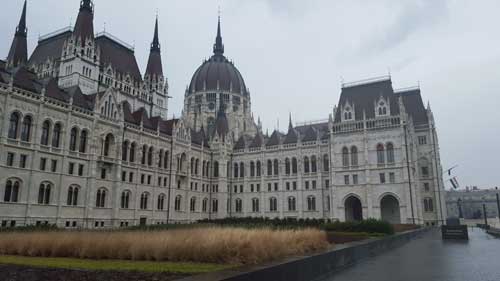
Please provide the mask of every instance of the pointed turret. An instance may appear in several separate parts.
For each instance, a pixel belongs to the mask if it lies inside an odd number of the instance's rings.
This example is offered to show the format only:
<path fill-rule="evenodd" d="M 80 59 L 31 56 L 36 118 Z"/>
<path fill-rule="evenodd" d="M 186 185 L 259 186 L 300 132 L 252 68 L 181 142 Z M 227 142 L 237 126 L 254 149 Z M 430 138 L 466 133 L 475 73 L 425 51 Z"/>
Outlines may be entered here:
<path fill-rule="evenodd" d="M 224 53 L 224 46 L 222 42 L 221 30 L 220 21 L 220 17 L 219 15 L 218 22 L 217 33 L 216 40 L 213 50 L 215 55 L 223 55 Z"/>
<path fill-rule="evenodd" d="M 27 37 L 26 16 L 27 4 L 25 0 L 21 17 L 13 40 L 11 46 L 7 59 L 7 67 L 15 67 L 23 64 L 27 62 Z"/>
<path fill-rule="evenodd" d="M 288 131 L 291 132 L 289 131 L 293 130 L 292 117 L 291 113 L 289 113 L 289 122 Z"/>
<path fill-rule="evenodd" d="M 80 8 L 76 23 L 74 29 L 73 34 L 76 38 L 81 40 L 81 43 L 87 39 L 93 39 L 94 37 L 93 19 L 94 13 L 94 6 L 91 0 L 82 0 L 80 4 Z"/>
<path fill-rule="evenodd" d="M 217 119 L 215 123 L 215 132 L 220 136 L 224 138 L 228 133 L 229 131 L 229 127 L 227 118 L 225 112 L 225 107 L 223 101 L 221 100 L 217 116 Z"/>
<path fill-rule="evenodd" d="M 158 77 L 163 75 L 162 63 L 161 56 L 161 51 L 160 53 L 161 47 L 159 42 L 158 29 L 158 18 L 156 18 L 155 25 L 154 35 L 153 40 L 151 44 L 150 54 L 149 57 L 146 72 L 146 76 L 148 76 L 149 74 L 150 79 L 152 79 L 154 75 Z"/>

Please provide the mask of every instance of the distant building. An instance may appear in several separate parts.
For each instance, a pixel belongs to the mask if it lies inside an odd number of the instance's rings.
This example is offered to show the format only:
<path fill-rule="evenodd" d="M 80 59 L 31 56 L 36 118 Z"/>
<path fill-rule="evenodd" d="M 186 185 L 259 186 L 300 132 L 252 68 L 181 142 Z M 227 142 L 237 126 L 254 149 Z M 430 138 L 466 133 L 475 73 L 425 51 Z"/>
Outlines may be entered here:
<path fill-rule="evenodd" d="M 290 116 L 288 131 L 264 133 L 259 119 L 256 123 L 252 114 L 250 93 L 239 70 L 225 57 L 219 20 L 212 56 L 196 70 L 185 92 L 183 114 L 177 119 L 166 120 L 168 105 L 168 85 L 162 64 L 157 19 L 145 75 L 140 73 L 133 48 L 107 33 L 94 34 L 92 0 L 82 0 L 75 26 L 41 37 L 29 59 L 27 51 L 26 4 L 6 61 L 0 63 L 0 219 L 2 226 L 48 223 L 66 227 L 102 228 L 133 225 L 192 222 L 200 219 L 234 217 L 324 218 L 343 221 L 378 218 L 397 223 L 438 224 L 446 217 L 438 138 L 432 110 L 423 104 L 419 87 L 394 91 L 390 77 L 386 77 L 343 84 L 339 102 L 323 121 L 294 125 Z"/>
<path fill-rule="evenodd" d="M 477 219 L 484 218 L 483 213 L 483 203 L 486 207 L 487 217 L 494 218 L 499 216 L 498 211 L 496 196 L 500 191 L 498 188 L 492 189 L 487 189 L 469 188 L 466 190 L 456 190 L 446 191 L 446 204 L 448 216 L 453 217 L 457 217 L 467 219 Z"/>

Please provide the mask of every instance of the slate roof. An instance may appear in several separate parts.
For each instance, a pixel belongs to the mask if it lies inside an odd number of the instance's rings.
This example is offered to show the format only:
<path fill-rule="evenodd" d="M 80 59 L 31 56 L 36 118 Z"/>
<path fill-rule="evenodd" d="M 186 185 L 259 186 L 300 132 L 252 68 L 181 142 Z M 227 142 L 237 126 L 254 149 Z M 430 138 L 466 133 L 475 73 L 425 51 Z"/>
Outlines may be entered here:
<path fill-rule="evenodd" d="M 179 122 L 179 119 L 171 119 L 169 120 L 162 120 L 159 125 L 160 127 L 160 132 L 164 133 L 171 136 L 173 131 L 173 126 Z"/>
<path fill-rule="evenodd" d="M 299 138 L 299 136 L 297 130 L 290 126 L 287 134 L 284 139 L 283 144 L 288 144 L 297 143 Z"/>
<path fill-rule="evenodd" d="M 44 88 L 45 86 L 45 95 L 48 97 L 64 102 L 68 103 L 70 99 L 70 95 L 59 87 L 58 84 L 57 79 L 53 78 L 48 80 L 47 80 L 43 83 L 45 83 Z"/>
<path fill-rule="evenodd" d="M 363 120 L 363 112 L 365 112 L 367 120 L 375 118 L 375 105 L 381 96 L 390 102 L 390 111 L 391 115 L 399 115 L 399 109 L 397 97 L 394 93 L 391 80 L 389 79 L 382 80 L 377 80 L 373 82 L 346 87 L 343 86 L 334 122 L 340 122 L 342 113 L 340 109 L 348 102 L 355 107 L 355 120 Z"/>
<path fill-rule="evenodd" d="M 36 93 L 41 93 L 41 90 L 43 86 L 43 83 L 37 79 L 37 75 L 33 72 L 30 70 L 28 70 L 25 66 L 21 66 L 14 69 L 13 68 L 12 74 L 14 78 L 13 84 L 17 87 Z"/>
<path fill-rule="evenodd" d="M 74 33 L 75 37 L 79 38 L 82 42 L 86 39 L 94 37 L 93 18 L 93 8 L 91 2 L 88 0 L 84 0 L 81 4 L 78 16 L 75 25 L 73 33 Z"/>
<path fill-rule="evenodd" d="M 410 115 L 413 120 L 413 123 L 416 125 L 428 124 L 429 122 L 426 109 L 423 102 L 421 95 L 420 89 L 414 89 L 414 90 L 399 92 L 398 93 L 402 98 L 403 103 L 405 107 L 406 112 Z"/>
<path fill-rule="evenodd" d="M 267 147 L 272 146 L 279 145 L 282 135 L 279 131 L 275 130 L 269 139 L 266 144 Z"/>
<path fill-rule="evenodd" d="M 82 108 L 89 110 L 93 110 L 94 109 L 96 94 L 86 95 L 82 92 L 79 86 L 75 86 L 65 89 L 65 90 L 69 95 L 73 97 L 73 105 Z"/>
<path fill-rule="evenodd" d="M 134 51 L 126 47 L 107 36 L 104 34 L 96 38 L 96 43 L 101 50 L 100 57 L 100 62 L 103 67 L 110 65 L 120 74 L 124 76 L 128 74 L 136 81 L 142 81 L 142 77 L 135 57 Z"/>
<path fill-rule="evenodd" d="M 316 131 L 313 126 L 308 126 L 306 130 L 305 131 L 303 139 L 302 137 L 302 142 L 316 141 L 318 139 L 318 135 Z"/>
<path fill-rule="evenodd" d="M 234 147 L 234 151 L 235 150 L 245 149 L 246 145 L 246 141 L 244 136 L 241 136 L 238 140 Z"/>
<path fill-rule="evenodd" d="M 26 17 L 26 0 L 24 3 L 22 14 L 19 23 L 17 27 L 16 32 L 9 51 L 7 59 L 7 62 L 14 67 L 27 62 L 27 40 Z"/>
<path fill-rule="evenodd" d="M 60 59 L 62 52 L 64 42 L 71 36 L 72 32 L 68 30 L 66 31 L 40 41 L 39 41 L 37 46 L 33 52 L 28 62 L 30 65 L 43 63 L 47 61 L 47 60 Z"/>
<path fill-rule="evenodd" d="M 146 70 L 146 74 L 153 75 L 162 76 L 163 72 L 160 47 L 158 35 L 158 19 L 156 19 L 155 26 L 155 30 L 152 45 L 151 43 L 151 48 L 149 57 Z"/>
<path fill-rule="evenodd" d="M 249 148 L 258 148 L 262 147 L 263 143 L 263 138 L 259 131 L 253 139 L 250 145 L 249 144 Z"/>

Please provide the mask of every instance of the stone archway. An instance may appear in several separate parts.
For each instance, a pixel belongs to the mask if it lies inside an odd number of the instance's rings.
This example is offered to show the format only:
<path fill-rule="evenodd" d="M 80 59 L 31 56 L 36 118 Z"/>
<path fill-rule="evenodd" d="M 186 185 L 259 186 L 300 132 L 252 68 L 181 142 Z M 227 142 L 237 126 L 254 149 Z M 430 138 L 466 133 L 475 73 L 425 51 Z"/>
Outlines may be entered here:
<path fill-rule="evenodd" d="M 353 196 L 349 196 L 345 201 L 344 206 L 345 204 L 345 220 L 348 221 L 359 221 L 363 219 L 362 208 L 362 206 L 361 202 L 358 197 Z"/>
<path fill-rule="evenodd" d="M 398 199 L 395 196 L 391 195 L 386 195 L 381 199 L 380 203 L 381 215 L 381 219 L 388 222 L 392 224 L 400 224 L 401 222 L 400 207 Z"/>

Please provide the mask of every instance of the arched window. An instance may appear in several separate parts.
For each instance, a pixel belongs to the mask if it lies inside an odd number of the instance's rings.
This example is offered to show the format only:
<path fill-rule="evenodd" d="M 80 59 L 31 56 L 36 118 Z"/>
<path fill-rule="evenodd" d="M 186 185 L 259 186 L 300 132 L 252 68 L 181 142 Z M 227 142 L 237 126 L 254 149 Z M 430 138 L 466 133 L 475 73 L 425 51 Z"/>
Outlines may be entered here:
<path fill-rule="evenodd" d="M 164 162 L 164 168 L 167 169 L 170 167 L 168 165 L 169 161 L 169 151 L 165 151 Z"/>
<path fill-rule="evenodd" d="M 143 145 L 142 150 L 142 155 L 141 164 L 144 165 L 146 164 L 147 150 L 147 145 Z"/>
<path fill-rule="evenodd" d="M 71 129 L 70 136 L 70 140 L 69 147 L 70 151 L 76 151 L 77 141 L 78 128 L 74 127 Z"/>
<path fill-rule="evenodd" d="M 343 167 L 349 167 L 349 151 L 347 147 L 344 147 L 342 150 L 342 163 Z"/>
<path fill-rule="evenodd" d="M 432 198 L 425 198 L 424 201 L 424 211 L 427 212 L 433 212 L 434 210 L 433 202 Z"/>
<path fill-rule="evenodd" d="M 351 165 L 354 166 L 358 166 L 358 150 L 356 146 L 352 146 L 351 149 Z"/>
<path fill-rule="evenodd" d="M 243 203 L 241 199 L 237 198 L 235 202 L 235 205 L 236 213 L 242 213 L 243 211 Z"/>
<path fill-rule="evenodd" d="M 164 206 L 165 196 L 164 194 L 160 194 L 158 197 L 157 204 L 157 209 L 160 210 L 164 210 Z"/>
<path fill-rule="evenodd" d="M 190 172 L 193 176 L 194 174 L 194 168 L 195 160 L 193 156 L 190 161 Z"/>
<path fill-rule="evenodd" d="M 122 161 L 127 161 L 128 155 L 129 142 L 128 141 L 124 141 L 122 144 Z"/>
<path fill-rule="evenodd" d="M 8 138 L 13 139 L 17 139 L 18 132 L 19 122 L 20 117 L 18 112 L 13 112 L 10 117 L 9 124 Z"/>
<path fill-rule="evenodd" d="M 106 190 L 103 188 L 102 188 L 98 190 L 96 196 L 96 207 L 99 208 L 105 208 L 106 204 Z"/>
<path fill-rule="evenodd" d="M 114 136 L 112 134 L 108 134 L 105 139 L 104 148 L 104 156 L 109 157 L 111 154 L 112 148 L 114 144 Z"/>
<path fill-rule="evenodd" d="M 163 156 L 164 154 L 163 149 L 160 149 L 159 153 L 158 154 L 159 157 L 158 160 L 159 158 L 158 163 L 158 168 L 162 168 L 163 162 Z"/>
<path fill-rule="evenodd" d="M 214 168 L 213 166 L 214 171 L 213 171 L 215 179 L 216 178 L 220 177 L 219 176 L 219 164 L 216 160 L 214 163 Z"/>
<path fill-rule="evenodd" d="M 316 211 L 316 198 L 313 196 L 309 196 L 307 199 L 307 210 L 310 211 Z"/>
<path fill-rule="evenodd" d="M 240 164 L 240 176 L 242 179 L 245 175 L 244 164 L 242 161 Z"/>
<path fill-rule="evenodd" d="M 239 167 L 237 163 L 235 163 L 234 166 L 234 177 L 237 178 L 238 178 L 239 172 Z"/>
<path fill-rule="evenodd" d="M 274 175 L 279 175 L 279 161 L 276 159 L 275 159 L 273 164 L 274 168 Z"/>
<path fill-rule="evenodd" d="M 196 210 L 196 197 L 191 197 L 190 202 L 190 210 L 191 212 L 195 212 Z"/>
<path fill-rule="evenodd" d="M 384 145 L 382 144 L 378 144 L 377 147 L 377 163 L 380 164 L 385 164 Z"/>
<path fill-rule="evenodd" d="M 51 184 L 49 183 L 41 183 L 39 187 L 38 200 L 38 204 L 41 204 L 48 205 L 50 202 L 51 188 Z"/>
<path fill-rule="evenodd" d="M 290 160 L 291 159 L 287 158 L 285 160 L 285 173 L 286 175 L 290 175 L 291 169 Z"/>
<path fill-rule="evenodd" d="M 267 175 L 270 176 L 272 175 L 272 160 L 268 160 L 267 163 Z"/>
<path fill-rule="evenodd" d="M 56 123 L 54 126 L 54 128 L 52 134 L 52 147 L 59 148 L 60 144 L 60 139 L 62 127 L 60 123 Z"/>
<path fill-rule="evenodd" d="M 140 209 L 143 210 L 147 210 L 148 208 L 149 194 L 146 192 L 145 192 L 141 194 L 140 203 Z"/>
<path fill-rule="evenodd" d="M 41 141 L 40 140 L 41 145 L 48 146 L 49 142 L 50 125 L 50 121 L 47 120 L 43 122 L 42 126 Z"/>
<path fill-rule="evenodd" d="M 252 160 L 250 163 L 250 177 L 254 177 L 255 175 L 255 164 Z"/>
<path fill-rule="evenodd" d="M 203 177 L 207 176 L 205 175 L 206 167 L 206 161 L 203 161 L 202 164 L 202 177 Z M 237 174 L 236 177 L 238 176 Z"/>
<path fill-rule="evenodd" d="M 386 147 L 387 153 L 387 162 L 389 163 L 393 163 L 395 162 L 394 153 L 394 147 L 392 143 L 388 143 Z"/>
<path fill-rule="evenodd" d="M 153 160 L 153 147 L 150 147 L 148 153 L 148 166 L 152 166 Z"/>
<path fill-rule="evenodd" d="M 212 213 L 217 213 L 218 211 L 218 200 L 216 199 L 212 199 Z"/>
<path fill-rule="evenodd" d="M 326 153 L 323 157 L 323 170 L 326 172 L 330 171 L 329 170 L 329 157 Z"/>
<path fill-rule="evenodd" d="M 199 159 L 196 159 L 195 162 L 195 174 L 198 175 L 199 173 L 199 161 L 200 163 Z M 229 173 L 228 174 L 229 176 Z"/>
<path fill-rule="evenodd" d="M 311 171 L 312 173 L 316 173 L 317 171 L 317 165 L 316 156 L 312 155 L 314 156 L 311 156 Z"/>
<path fill-rule="evenodd" d="M 303 166 L 304 172 L 304 173 L 308 173 L 310 172 L 309 159 L 306 155 L 304 158 L 304 164 L 303 162 L 304 168 Z"/>
<path fill-rule="evenodd" d="M 272 196 L 269 200 L 269 211 L 272 212 L 277 212 L 277 198 L 273 197 Z"/>
<path fill-rule="evenodd" d="M 261 163 L 262 162 L 258 161 L 256 163 L 256 173 L 257 177 L 260 177 L 261 175 Z"/>
<path fill-rule="evenodd" d="M 253 198 L 252 201 L 252 212 L 257 213 L 255 212 L 259 212 L 259 199 L 257 198 Z"/>
<path fill-rule="evenodd" d="M 120 207 L 123 209 L 129 209 L 130 193 L 131 195 L 130 191 L 123 191 L 121 195 L 121 202 Z"/>
<path fill-rule="evenodd" d="M 211 162 L 207 161 L 205 169 L 206 169 L 205 174 L 208 178 L 209 175 L 210 165 L 210 163 Z"/>
<path fill-rule="evenodd" d="M 21 129 L 21 141 L 28 142 L 30 141 L 31 131 L 32 124 L 32 120 L 31 116 L 25 116 L 23 120 L 22 126 Z"/>
<path fill-rule="evenodd" d="M 5 186 L 4 197 L 4 202 L 17 203 L 19 198 L 18 199 L 19 195 L 20 183 L 18 180 L 14 179 L 8 179 Z"/>
<path fill-rule="evenodd" d="M 295 197 L 288 197 L 288 211 L 296 211 L 296 201 Z"/>
<path fill-rule="evenodd" d="M 208 198 L 204 198 L 202 202 L 202 212 L 206 213 L 208 209 L 207 210 L 208 206 Z"/>
<path fill-rule="evenodd" d="M 79 188 L 76 186 L 71 186 L 68 188 L 67 201 L 67 205 L 70 206 L 77 206 L 78 204 L 78 200 Z"/>
<path fill-rule="evenodd" d="M 175 211 L 181 211 L 181 204 L 182 198 L 179 194 L 178 196 L 176 196 L 174 203 L 174 207 Z"/>
<path fill-rule="evenodd" d="M 82 153 L 86 153 L 87 141 L 88 134 L 87 130 L 82 130 L 80 134 L 79 152 Z"/>
<path fill-rule="evenodd" d="M 135 161 L 135 150 L 137 146 L 137 145 L 134 141 L 131 146 L 130 144 L 130 154 L 129 161 L 130 163 L 134 163 Z"/>
<path fill-rule="evenodd" d="M 298 167 L 297 162 L 297 160 L 294 156 L 292 159 L 292 174 L 297 174 Z"/>

